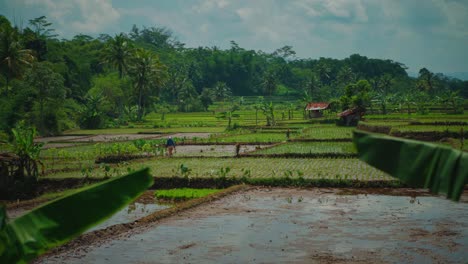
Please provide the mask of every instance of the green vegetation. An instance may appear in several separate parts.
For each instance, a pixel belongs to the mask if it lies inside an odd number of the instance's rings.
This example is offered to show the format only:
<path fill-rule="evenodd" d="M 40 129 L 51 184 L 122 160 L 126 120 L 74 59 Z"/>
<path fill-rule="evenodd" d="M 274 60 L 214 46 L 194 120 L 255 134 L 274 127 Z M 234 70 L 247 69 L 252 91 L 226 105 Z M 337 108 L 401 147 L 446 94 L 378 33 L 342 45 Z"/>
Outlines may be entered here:
<path fill-rule="evenodd" d="M 168 132 L 175 128 L 190 128 L 183 131 L 218 132 L 243 126 L 274 126 L 303 118 L 305 103 L 325 101 L 333 103 L 325 116 L 335 119 L 337 112 L 349 107 L 357 106 L 367 108 L 369 112 L 384 114 L 398 113 L 406 116 L 429 115 L 433 113 L 462 114 L 467 106 L 466 102 L 468 82 L 433 73 L 428 68 L 422 68 L 417 78 L 408 77 L 403 64 L 392 60 L 370 58 L 357 54 L 339 60 L 330 58 L 306 59 L 295 57 L 295 52 L 291 46 L 280 47 L 272 52 L 246 50 L 231 40 L 231 47 L 223 50 L 217 47 L 186 48 L 169 29 L 156 27 L 132 28 L 130 32 L 121 32 L 114 36 L 102 34 L 97 38 L 80 34 L 66 40 L 52 33 L 54 27 L 45 16 L 30 19 L 28 24 L 19 26 L 13 25 L 4 16 L 0 16 L 0 132 L 11 135 L 11 129 L 22 120 L 36 128 L 40 135 L 44 136 L 60 134 L 69 130 L 108 128 L 122 128 L 129 133 L 151 131 Z M 202 118 L 197 116 L 201 112 L 209 113 Z M 101 133 L 90 130 L 82 133 Z M 110 130 L 103 133 L 114 133 Z"/>
<path fill-rule="evenodd" d="M 411 186 L 421 188 L 428 188 L 432 192 L 436 194 L 442 193 L 446 194 L 447 198 L 458 201 L 463 193 L 464 187 L 468 182 L 468 154 L 462 152 L 454 149 L 433 144 L 401 139 L 366 133 L 357 130 L 354 134 L 354 142 L 356 143 L 360 159 L 375 167 L 376 167 L 403 181 Z"/>
<path fill-rule="evenodd" d="M 351 142 L 306 142 L 308 143 L 300 142 L 293 142 L 286 144 L 281 144 L 270 148 L 262 149 L 256 151 L 253 153 L 260 154 L 271 154 L 294 153 L 298 153 L 303 154 L 314 153 L 357 153 L 353 143 Z"/>
<path fill-rule="evenodd" d="M 216 189 L 240 183 L 276 186 L 336 186 L 399 187 L 403 185 L 389 174 L 402 178 L 407 166 L 393 164 L 383 172 L 358 159 L 352 137 L 355 127 L 338 126 L 338 112 L 353 107 L 366 108 L 366 114 L 357 129 L 409 138 L 431 141 L 439 147 L 443 145 L 468 152 L 468 123 L 468 82 L 446 77 L 422 67 L 416 79 L 407 75 L 405 65 L 391 60 L 369 58 L 356 54 L 340 60 L 331 58 L 307 59 L 297 58 L 291 46 L 285 46 L 270 53 L 243 49 L 233 40 L 229 49 L 214 47 L 185 48 L 168 29 L 153 27 L 137 28 L 111 36 L 104 34 L 97 38 L 80 34 L 68 40 L 51 34 L 53 25 L 44 17 L 33 19 L 24 27 L 16 27 L 0 14 L 0 187 L 6 182 L 17 184 L 7 190 L 0 189 L 0 194 L 10 200 L 25 192 L 25 171 L 34 186 L 43 179 L 57 182 L 113 179 L 116 184 L 119 177 L 148 166 L 155 177 L 168 186 L 200 186 L 214 181 Z M 0 210 L 0 242 L 5 242 L 15 255 L 6 255 L 4 244 L 0 244 L 0 255 L 7 260 L 28 260 L 57 243 L 66 241 L 98 220 L 99 209 L 112 198 L 119 200 L 113 208 L 103 209 L 102 218 L 152 183 L 144 171 L 143 183 L 131 190 L 120 183 L 111 190 L 100 185 L 106 197 L 98 201 L 81 198 L 71 203 L 66 203 L 68 197 L 85 193 L 73 193 L 62 199 L 65 205 L 40 208 L 12 223 L 8 223 Z M 218 190 L 183 190 L 156 191 L 157 198 L 180 199 L 199 197 Z M 44 230 L 26 222 L 50 224 L 47 219 L 35 219 L 35 213 L 45 211 L 44 215 L 61 223 L 59 217 L 64 216 L 63 226 L 52 226 L 50 235 L 56 236 L 52 241 L 38 233 Z M 330 108 L 319 118 L 309 119 L 304 107 L 308 102 L 330 102 Z M 169 159 L 165 152 L 165 141 L 171 135 L 177 144 L 177 153 Z M 23 232 L 38 239 L 28 245 L 16 232 Z M 411 150 L 403 147 L 405 162 L 413 161 Z M 380 161 L 364 158 L 372 164 L 387 164 L 384 157 Z M 45 145 L 33 142 L 36 130 L 41 138 Z M 150 139 L 134 139 L 136 134 L 150 135 Z M 69 137 L 45 138 L 62 134 Z M 385 157 L 387 149 L 378 146 Z M 78 224 L 71 228 L 69 221 Z"/>
<path fill-rule="evenodd" d="M 147 165 L 153 172 L 153 176 L 158 177 L 175 177 L 182 176 L 180 170 L 181 163 L 191 171 L 187 178 L 216 178 L 223 174 L 219 172 L 225 168 L 231 168 L 227 177 L 235 177 L 239 178 L 243 176 L 248 169 L 252 178 L 278 178 L 283 176 L 291 171 L 295 173 L 300 172 L 304 178 L 316 179 L 320 178 L 333 179 L 380 180 L 388 180 L 392 179 L 388 175 L 377 170 L 354 158 L 342 159 L 343 158 L 327 159 L 323 158 L 313 159 L 299 158 L 295 159 L 287 158 L 242 158 L 238 159 L 216 158 L 174 158 L 160 158 L 123 164 L 113 167 L 116 169 L 115 174 L 120 175 L 126 173 L 128 169 L 135 170 Z M 77 178 L 84 177 L 77 171 L 65 172 L 58 172 L 47 175 L 48 178 Z M 89 177 L 105 178 L 105 171 L 101 169 L 93 169 Z"/>
<path fill-rule="evenodd" d="M 350 139 L 352 135 L 352 130 L 355 128 L 347 127 L 338 127 L 334 125 L 319 125 L 311 126 L 303 130 L 301 134 L 295 137 L 301 139 Z"/>
<path fill-rule="evenodd" d="M 203 197 L 220 191 L 222 190 L 217 189 L 199 189 L 187 188 L 184 188 L 180 189 L 174 189 L 162 190 L 158 190 L 155 192 L 155 196 L 159 199 L 169 200 L 176 201 L 186 200 L 190 199 Z"/>
<path fill-rule="evenodd" d="M 65 243 L 118 211 L 137 197 L 154 183 L 147 169 L 90 186 L 37 208 L 25 214 L 10 222 L 7 219 L 4 206 L 0 205 L 0 259 L 2 263 L 24 263 L 28 262 L 52 248 Z"/>

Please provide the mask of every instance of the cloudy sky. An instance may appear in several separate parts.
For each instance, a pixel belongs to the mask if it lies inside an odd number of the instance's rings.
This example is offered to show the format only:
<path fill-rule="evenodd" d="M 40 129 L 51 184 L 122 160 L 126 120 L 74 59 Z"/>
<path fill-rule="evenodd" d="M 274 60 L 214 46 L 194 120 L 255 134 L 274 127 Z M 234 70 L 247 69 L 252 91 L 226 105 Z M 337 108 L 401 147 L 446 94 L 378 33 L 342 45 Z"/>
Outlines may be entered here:
<path fill-rule="evenodd" d="M 207 46 L 229 47 L 231 39 L 235 41 L 243 48 L 270 52 L 285 45 L 292 45 L 299 58 L 311 58 L 328 57 L 341 59 L 355 53 L 374 58 L 390 59 L 403 63 L 409 67 L 408 71 L 417 72 L 421 67 L 426 67 L 435 72 L 468 72 L 468 1 L 464 0 L 136 0 L 132 1 L 124 0 L 0 0 L 0 13 L 18 25 L 26 26 L 29 19 L 45 15 L 62 38 L 69 38 L 79 33 L 95 36 L 101 33 L 114 34 L 120 32 L 129 32 L 134 23 L 139 27 L 146 26 L 166 27 L 173 31 L 175 36 L 188 47 Z"/>

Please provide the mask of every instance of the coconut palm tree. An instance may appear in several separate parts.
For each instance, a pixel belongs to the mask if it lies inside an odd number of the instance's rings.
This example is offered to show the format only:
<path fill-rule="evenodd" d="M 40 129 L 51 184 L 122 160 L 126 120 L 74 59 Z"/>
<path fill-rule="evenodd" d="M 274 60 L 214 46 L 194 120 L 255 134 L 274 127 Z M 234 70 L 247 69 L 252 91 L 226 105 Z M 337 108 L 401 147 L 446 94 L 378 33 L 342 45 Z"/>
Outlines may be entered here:
<path fill-rule="evenodd" d="M 264 89 L 265 93 L 271 96 L 275 93 L 277 86 L 277 76 L 271 71 L 264 74 L 263 79 L 262 85 Z"/>
<path fill-rule="evenodd" d="M 9 94 L 8 93 L 9 85 L 10 80 L 17 77 L 21 76 L 25 67 L 31 65 L 35 58 L 32 51 L 28 49 L 23 49 L 23 45 L 22 47 L 17 30 L 13 28 L 7 24 L 3 24 L 0 28 L 0 66 L 1 72 L 5 75 L 6 83 L 5 95 Z"/>
<path fill-rule="evenodd" d="M 122 78 L 124 74 L 128 69 L 128 62 L 131 57 L 132 53 L 132 45 L 130 41 L 125 34 L 121 33 L 113 38 L 110 38 L 104 50 L 103 58 L 104 62 L 105 62 L 117 68 L 119 73 L 119 78 Z"/>
<path fill-rule="evenodd" d="M 159 95 L 159 89 L 164 81 L 166 74 L 166 67 L 161 64 L 158 57 L 150 51 L 142 49 L 138 49 L 136 50 L 129 66 L 129 71 L 132 75 L 136 91 L 138 111 L 138 120 L 141 120 L 143 115 L 145 106 L 150 103 L 151 95 Z"/>
<path fill-rule="evenodd" d="M 229 86 L 227 86 L 227 84 L 223 82 L 217 82 L 212 89 L 212 95 L 215 100 L 220 101 L 222 100 L 223 102 L 232 95 L 232 92 Z"/>

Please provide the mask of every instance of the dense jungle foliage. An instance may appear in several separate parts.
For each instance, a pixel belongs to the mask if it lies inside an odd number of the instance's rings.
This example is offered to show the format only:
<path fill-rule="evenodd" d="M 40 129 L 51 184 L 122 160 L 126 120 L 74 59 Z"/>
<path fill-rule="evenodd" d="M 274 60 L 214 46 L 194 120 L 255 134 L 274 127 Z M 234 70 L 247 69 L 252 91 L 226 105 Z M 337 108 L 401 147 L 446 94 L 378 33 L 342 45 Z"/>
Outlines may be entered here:
<path fill-rule="evenodd" d="M 297 108 L 301 108 L 309 101 L 325 101 L 336 102 L 342 109 L 355 105 L 364 105 L 372 103 L 380 107 L 382 114 L 386 113 L 388 104 L 398 104 L 404 109 L 416 108 L 420 112 L 425 112 L 431 103 L 443 104 L 452 112 L 463 112 L 463 99 L 468 97 L 468 82 L 434 73 L 425 68 L 420 69 L 418 78 L 409 77 L 404 64 L 387 59 L 373 59 L 355 53 L 344 59 L 322 58 L 297 58 L 292 46 L 281 47 L 271 53 L 244 49 L 233 40 L 229 49 L 223 50 L 216 47 L 205 47 L 189 48 L 177 40 L 169 29 L 160 27 L 138 27 L 134 25 L 129 32 L 123 32 L 114 36 L 103 34 L 96 38 L 85 35 L 77 35 L 71 39 L 62 39 L 54 33 L 53 25 L 44 16 L 30 20 L 26 28 L 19 28 L 0 15 L 0 141 L 21 120 L 35 126 L 41 135 L 55 135 L 64 130 L 77 127 L 86 128 L 117 127 L 132 121 L 142 120 L 147 113 L 154 112 L 159 113 L 205 111 L 216 101 L 229 102 L 233 95 L 261 99 L 271 96 L 283 96 L 294 99 Z"/>

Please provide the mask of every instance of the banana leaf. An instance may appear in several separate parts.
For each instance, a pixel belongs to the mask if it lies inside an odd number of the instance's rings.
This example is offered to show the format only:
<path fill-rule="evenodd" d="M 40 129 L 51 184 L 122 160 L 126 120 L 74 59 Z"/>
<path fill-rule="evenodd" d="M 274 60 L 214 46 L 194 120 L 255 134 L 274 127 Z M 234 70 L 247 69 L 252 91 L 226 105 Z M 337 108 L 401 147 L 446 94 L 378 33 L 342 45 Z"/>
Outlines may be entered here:
<path fill-rule="evenodd" d="M 459 200 L 464 188 L 464 185 L 468 183 L 468 154 L 452 148 L 429 143 L 380 135 L 355 130 L 353 140 L 356 145 L 359 158 L 372 166 L 385 172 L 407 184 L 413 187 L 420 188 L 428 188 L 432 193 L 437 194 L 441 193 L 446 194 L 446 197 L 455 201 Z"/>
<path fill-rule="evenodd" d="M 147 168 L 133 173 L 84 188 L 79 191 L 41 206 L 5 225 L 0 230 L 0 263 L 25 263 L 54 247 L 61 245 L 82 233 L 91 227 L 103 221 L 132 201 L 152 185 L 153 180 Z M 0 214 L 0 228 L 6 216 L 4 210 Z"/>

